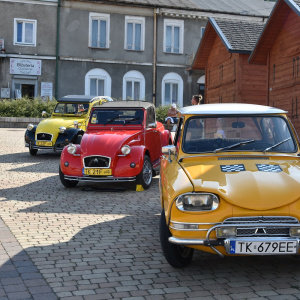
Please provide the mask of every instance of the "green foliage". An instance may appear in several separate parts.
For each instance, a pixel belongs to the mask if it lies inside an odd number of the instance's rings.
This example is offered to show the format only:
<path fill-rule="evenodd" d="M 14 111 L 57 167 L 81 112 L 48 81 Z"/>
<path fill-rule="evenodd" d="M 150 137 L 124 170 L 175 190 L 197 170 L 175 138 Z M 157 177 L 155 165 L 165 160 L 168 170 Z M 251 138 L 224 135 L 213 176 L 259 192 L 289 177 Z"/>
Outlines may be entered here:
<path fill-rule="evenodd" d="M 48 116 L 51 115 L 56 104 L 56 100 L 43 100 L 40 98 L 31 99 L 27 97 L 24 97 L 20 99 L 0 99 L 0 117 L 35 117 L 42 118 L 42 111 L 46 111 Z"/>
<path fill-rule="evenodd" d="M 169 105 L 167 106 L 160 106 L 156 107 L 156 120 L 160 122 L 165 122 L 166 116 L 167 118 L 167 114 L 168 110 L 172 107 Z"/>

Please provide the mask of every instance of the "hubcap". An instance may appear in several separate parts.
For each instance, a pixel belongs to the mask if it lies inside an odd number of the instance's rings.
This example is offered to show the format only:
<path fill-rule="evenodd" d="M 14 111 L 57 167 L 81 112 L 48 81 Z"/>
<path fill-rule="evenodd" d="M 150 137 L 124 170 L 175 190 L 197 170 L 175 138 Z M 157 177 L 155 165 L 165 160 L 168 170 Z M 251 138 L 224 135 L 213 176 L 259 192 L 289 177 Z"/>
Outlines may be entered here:
<path fill-rule="evenodd" d="M 144 163 L 143 170 L 143 176 L 144 182 L 148 185 L 150 185 L 152 178 L 152 167 L 150 162 L 149 161 L 145 161 Z"/>

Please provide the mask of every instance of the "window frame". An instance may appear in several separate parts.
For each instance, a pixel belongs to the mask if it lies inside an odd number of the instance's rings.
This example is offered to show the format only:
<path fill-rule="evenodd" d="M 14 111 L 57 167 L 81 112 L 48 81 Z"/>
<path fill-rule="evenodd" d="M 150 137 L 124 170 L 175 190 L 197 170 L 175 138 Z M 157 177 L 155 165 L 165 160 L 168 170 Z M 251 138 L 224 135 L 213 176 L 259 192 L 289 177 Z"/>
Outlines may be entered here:
<path fill-rule="evenodd" d="M 130 70 L 132 71 L 128 71 L 123 77 L 123 95 L 122 95 L 124 100 L 127 100 L 126 96 L 127 94 L 127 83 L 128 81 L 133 82 L 139 82 L 140 84 L 140 99 L 131 99 L 134 100 L 144 100 L 145 98 L 145 79 L 144 75 L 140 72 L 135 70 Z"/>
<path fill-rule="evenodd" d="M 168 19 L 164 19 L 164 32 L 163 47 L 163 51 L 168 54 L 183 54 L 184 48 L 184 20 L 178 20 Z M 179 52 L 174 52 L 174 43 L 172 42 L 171 46 L 173 50 L 172 52 L 167 51 L 167 26 L 171 26 L 172 28 L 177 27 L 179 27 Z M 174 37 L 175 36 L 172 36 L 172 41 Z"/>
<path fill-rule="evenodd" d="M 88 44 L 90 48 L 97 49 L 109 49 L 110 33 L 110 16 L 109 14 L 105 14 L 99 13 L 90 12 L 89 15 L 89 39 Z M 105 35 L 106 33 L 105 42 L 105 47 L 101 47 L 97 46 L 98 47 L 92 46 L 92 22 L 93 20 L 97 20 L 98 22 L 102 21 L 106 21 L 106 28 Z M 100 40 L 97 39 L 97 45 L 99 45 Z"/>
<path fill-rule="evenodd" d="M 97 68 L 96 68 L 87 72 L 85 76 L 85 95 L 90 95 L 91 89 L 90 82 L 91 84 L 91 79 L 104 80 L 104 95 L 98 95 L 101 96 L 107 96 L 111 97 L 111 78 L 108 72 L 103 69 Z"/>
<path fill-rule="evenodd" d="M 37 31 L 37 20 L 31 19 L 18 18 L 14 18 L 14 45 L 23 46 L 27 46 L 36 47 Z M 26 43 L 24 39 L 25 39 L 25 32 L 24 27 L 26 23 L 29 24 L 33 24 L 32 41 L 33 39 L 32 43 Z M 18 23 L 22 23 L 22 42 L 18 42 Z"/>
<path fill-rule="evenodd" d="M 125 17 L 125 24 L 124 45 L 124 49 L 130 51 L 144 51 L 145 47 L 145 19 L 144 17 L 126 16 Z M 142 25 L 141 26 L 141 39 L 140 50 L 132 49 L 128 49 L 127 47 L 128 25 L 129 23 L 138 24 Z M 133 44 L 135 41 L 135 37 L 133 34 Z M 135 32 L 135 29 L 133 29 L 133 32 Z"/>
<path fill-rule="evenodd" d="M 178 86 L 178 97 L 177 102 L 176 104 L 180 107 L 184 106 L 183 105 L 183 82 L 182 77 L 178 74 L 174 72 L 166 73 L 162 80 L 162 92 L 161 96 L 162 98 L 162 102 L 161 100 L 162 105 L 170 105 L 173 103 L 166 104 L 165 101 L 165 85 L 169 83 L 170 84 L 177 84 Z"/>

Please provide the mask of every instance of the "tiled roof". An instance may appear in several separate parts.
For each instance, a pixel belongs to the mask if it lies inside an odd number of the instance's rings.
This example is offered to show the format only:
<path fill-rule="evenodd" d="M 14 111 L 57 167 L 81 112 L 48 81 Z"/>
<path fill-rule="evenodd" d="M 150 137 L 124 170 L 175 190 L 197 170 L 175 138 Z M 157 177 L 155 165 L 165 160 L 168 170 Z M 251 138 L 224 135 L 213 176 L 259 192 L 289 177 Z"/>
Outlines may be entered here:
<path fill-rule="evenodd" d="M 258 22 L 223 20 L 210 18 L 211 23 L 224 43 L 227 49 L 231 52 L 251 52 L 254 48 L 259 37 L 263 29 L 265 24 L 260 22 L 259 24 Z"/>
<path fill-rule="evenodd" d="M 268 17 L 275 3 L 261 0 L 83 0 L 85 1 L 105 3 L 109 3 L 117 5 L 129 5 L 142 6 L 163 8 L 167 8 L 189 10 L 201 11 L 205 12 L 233 14 L 253 16 L 259 16 Z"/>

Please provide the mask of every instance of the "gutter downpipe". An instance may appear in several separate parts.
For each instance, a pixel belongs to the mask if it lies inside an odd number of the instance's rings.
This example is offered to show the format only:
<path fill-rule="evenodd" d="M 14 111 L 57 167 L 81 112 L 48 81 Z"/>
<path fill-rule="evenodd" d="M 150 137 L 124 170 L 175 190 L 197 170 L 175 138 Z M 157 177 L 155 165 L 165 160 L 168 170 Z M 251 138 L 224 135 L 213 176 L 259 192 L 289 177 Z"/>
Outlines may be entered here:
<path fill-rule="evenodd" d="M 58 99 L 58 82 L 59 64 L 59 49 L 60 31 L 60 16 L 61 0 L 58 0 L 57 5 L 57 24 L 56 41 L 56 63 L 55 80 L 55 99 Z"/>
<path fill-rule="evenodd" d="M 156 105 L 156 71 L 157 47 L 157 14 L 159 13 L 159 9 L 158 8 L 154 8 L 154 27 L 153 46 L 153 96 L 153 103 L 155 107 Z"/>

